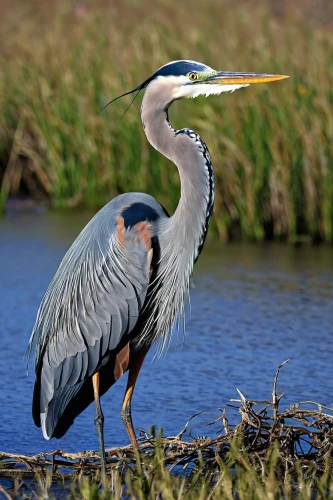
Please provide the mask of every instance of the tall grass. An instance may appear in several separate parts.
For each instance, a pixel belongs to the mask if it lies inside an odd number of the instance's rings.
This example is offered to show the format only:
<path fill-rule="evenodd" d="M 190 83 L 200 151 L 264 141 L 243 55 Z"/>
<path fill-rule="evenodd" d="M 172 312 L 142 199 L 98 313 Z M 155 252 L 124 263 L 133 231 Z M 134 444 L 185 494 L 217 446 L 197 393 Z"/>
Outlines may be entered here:
<path fill-rule="evenodd" d="M 8 11 L 2 23 L 2 46 L 0 50 L 0 168 L 3 172 L 0 203 L 4 204 L 7 196 L 23 189 L 33 196 L 45 195 L 54 206 L 101 206 L 114 196 L 125 191 L 145 191 L 154 195 L 171 213 L 177 204 L 179 193 L 179 181 L 176 168 L 148 145 L 140 121 L 139 98 L 125 116 L 121 116 L 130 100 L 119 101 L 101 113 L 102 106 L 115 96 L 134 87 L 167 61 L 184 58 L 199 60 L 218 69 L 283 73 L 291 76 L 290 80 L 241 90 L 229 95 L 176 103 L 171 108 L 170 119 L 175 127 L 189 126 L 201 135 L 210 149 L 217 180 L 215 213 L 213 227 L 223 240 L 239 236 L 252 240 L 268 238 L 310 239 L 333 241 L 333 32 L 303 15 L 302 10 L 290 7 L 277 18 L 273 15 L 268 2 L 233 3 L 228 0 L 135 2 L 127 0 L 122 3 L 54 3 L 50 14 L 39 2 L 19 3 Z"/>

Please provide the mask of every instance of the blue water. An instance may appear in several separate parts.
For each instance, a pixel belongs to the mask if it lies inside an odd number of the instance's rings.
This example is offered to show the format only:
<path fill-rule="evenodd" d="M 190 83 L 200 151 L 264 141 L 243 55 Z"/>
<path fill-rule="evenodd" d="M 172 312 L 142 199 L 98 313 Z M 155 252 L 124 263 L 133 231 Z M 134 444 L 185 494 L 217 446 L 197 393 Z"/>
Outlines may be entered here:
<path fill-rule="evenodd" d="M 282 369 L 278 390 L 286 392 L 283 404 L 311 399 L 333 406 L 332 370 L 333 366 L 333 263 L 331 247 L 295 247 L 280 245 L 232 245 L 224 247 L 215 243 L 207 245 L 196 267 L 191 298 L 191 317 L 188 321 L 185 340 L 179 333 L 177 349 L 176 338 L 166 357 L 157 362 L 153 360 L 153 349 L 140 374 L 133 400 L 133 426 L 148 430 L 152 424 L 164 428 L 167 435 L 177 434 L 191 415 L 201 410 L 208 411 L 190 423 L 192 435 L 214 435 L 220 426 L 205 427 L 206 423 L 216 418 L 230 399 L 237 396 L 236 386 L 249 398 L 269 399 L 272 391 L 272 382 L 278 363 L 291 357 L 291 362 Z M 41 430 L 35 427 L 31 415 L 31 402 L 34 379 L 33 362 L 27 378 L 24 354 L 40 301 L 63 255 L 90 215 L 33 213 L 23 215 L 14 211 L 0 221 L 0 409 L 0 450 L 31 454 L 58 448 L 73 451 L 98 448 L 94 424 L 94 408 L 90 407 L 80 416 L 64 438 L 48 442 L 43 439 Z M 128 439 L 119 415 L 126 379 L 125 375 L 102 399 L 105 421 L 106 447 L 127 444 Z M 237 411 L 228 409 L 230 423 L 238 420 Z"/>

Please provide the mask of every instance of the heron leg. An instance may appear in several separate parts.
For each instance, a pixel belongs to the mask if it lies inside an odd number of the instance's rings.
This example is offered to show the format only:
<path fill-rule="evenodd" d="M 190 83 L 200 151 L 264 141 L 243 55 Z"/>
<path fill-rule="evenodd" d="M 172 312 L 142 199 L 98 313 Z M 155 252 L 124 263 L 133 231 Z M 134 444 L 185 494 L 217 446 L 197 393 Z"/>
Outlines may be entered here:
<path fill-rule="evenodd" d="M 98 436 L 100 450 L 102 479 L 104 483 L 106 472 L 105 446 L 104 443 L 104 416 L 101 408 L 99 390 L 99 384 L 100 378 L 99 371 L 93 375 L 92 380 L 94 393 L 95 405 L 95 424 Z"/>
<path fill-rule="evenodd" d="M 138 376 L 144 360 L 148 350 L 144 350 L 146 351 L 141 352 L 131 366 L 129 370 L 128 380 L 124 398 L 121 411 L 121 417 L 125 426 L 130 439 L 134 449 L 138 449 L 138 445 L 133 426 L 131 412 L 131 401 Z"/>

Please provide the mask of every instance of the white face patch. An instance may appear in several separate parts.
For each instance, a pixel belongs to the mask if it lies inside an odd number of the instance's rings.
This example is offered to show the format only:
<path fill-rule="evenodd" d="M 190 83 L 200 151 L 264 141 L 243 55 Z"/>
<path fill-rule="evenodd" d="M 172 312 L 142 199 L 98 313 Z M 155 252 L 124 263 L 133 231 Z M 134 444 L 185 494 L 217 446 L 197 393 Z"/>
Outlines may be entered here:
<path fill-rule="evenodd" d="M 175 99 L 186 98 L 195 98 L 203 94 L 206 97 L 210 95 L 218 95 L 225 92 L 232 92 L 243 87 L 249 86 L 249 84 L 227 84 L 229 85 L 217 84 L 197 83 L 195 84 L 186 85 L 184 84 L 179 86 L 178 88 L 174 89 L 173 95 Z"/>
<path fill-rule="evenodd" d="M 170 76 L 166 77 L 162 76 L 158 76 L 148 85 L 157 89 L 157 92 L 167 96 L 166 102 L 170 103 L 174 100 L 184 98 L 195 98 L 201 95 L 207 96 L 212 95 L 217 95 L 224 93 L 232 92 L 243 87 L 249 86 L 249 84 L 225 84 L 227 85 L 201 82 L 192 84 L 187 76 Z"/>

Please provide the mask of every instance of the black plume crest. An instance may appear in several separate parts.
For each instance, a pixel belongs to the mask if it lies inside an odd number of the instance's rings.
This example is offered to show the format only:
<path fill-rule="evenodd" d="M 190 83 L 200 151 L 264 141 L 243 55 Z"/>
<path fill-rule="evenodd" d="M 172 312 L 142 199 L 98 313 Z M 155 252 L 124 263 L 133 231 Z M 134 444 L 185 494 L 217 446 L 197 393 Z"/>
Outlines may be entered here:
<path fill-rule="evenodd" d="M 141 84 L 132 90 L 125 93 L 113 99 L 105 105 L 102 109 L 102 111 L 108 106 L 117 100 L 125 96 L 130 95 L 136 92 L 135 96 L 134 97 L 127 108 L 126 109 L 122 116 L 127 112 L 139 94 L 141 90 L 142 90 L 147 87 L 150 82 L 151 82 L 155 75 L 153 75 Z"/>
<path fill-rule="evenodd" d="M 131 94 L 136 92 L 134 97 L 124 113 L 125 114 L 128 110 L 142 89 L 146 88 L 151 81 L 156 78 L 160 76 L 164 77 L 173 76 L 183 76 L 187 75 L 190 71 L 212 71 L 211 68 L 201 63 L 195 61 L 185 60 L 180 60 L 176 61 L 172 61 L 172 62 L 160 67 L 154 74 L 136 88 L 117 97 L 112 100 L 104 106 L 102 110 L 103 110 L 110 104 L 123 97 Z"/>

